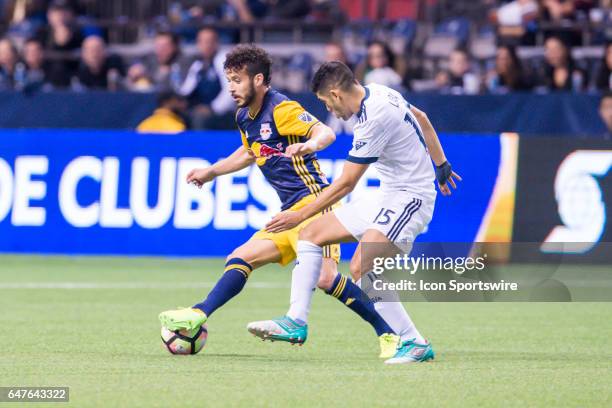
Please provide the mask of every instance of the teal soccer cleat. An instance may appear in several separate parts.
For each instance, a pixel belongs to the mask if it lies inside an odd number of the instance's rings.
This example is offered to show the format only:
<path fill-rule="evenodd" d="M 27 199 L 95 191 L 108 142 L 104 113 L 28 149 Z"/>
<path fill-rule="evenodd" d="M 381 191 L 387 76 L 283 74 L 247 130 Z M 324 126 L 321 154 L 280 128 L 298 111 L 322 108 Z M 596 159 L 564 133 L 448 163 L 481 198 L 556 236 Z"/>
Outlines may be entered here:
<path fill-rule="evenodd" d="M 429 361 L 434 359 L 435 355 L 430 343 L 422 344 L 414 342 L 414 338 L 400 343 L 394 356 L 391 358 L 385 361 L 385 363 L 390 365 L 412 363 Z"/>
<path fill-rule="evenodd" d="M 308 328 L 307 324 L 301 325 L 296 322 L 287 316 L 275 319 L 263 321 L 252 322 L 247 325 L 247 330 L 254 335 L 264 340 L 289 342 L 288 343 L 301 345 L 307 340 Z"/>

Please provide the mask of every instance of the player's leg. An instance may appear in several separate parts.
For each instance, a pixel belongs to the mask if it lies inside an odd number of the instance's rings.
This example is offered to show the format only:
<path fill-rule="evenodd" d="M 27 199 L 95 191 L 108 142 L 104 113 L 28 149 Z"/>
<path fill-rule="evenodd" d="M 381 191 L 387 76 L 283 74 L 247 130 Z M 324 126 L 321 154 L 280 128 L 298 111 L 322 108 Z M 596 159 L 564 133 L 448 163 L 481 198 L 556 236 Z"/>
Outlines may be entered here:
<path fill-rule="evenodd" d="M 224 273 L 204 301 L 193 306 L 193 308 L 200 310 L 206 315 L 210 317 L 215 310 L 222 306 L 239 293 L 243 289 L 250 274 L 253 270 L 269 263 L 279 262 L 282 254 L 272 240 L 251 239 L 235 250 L 227 257 L 225 267 Z"/>
<path fill-rule="evenodd" d="M 349 277 L 344 276 L 337 271 L 337 262 L 330 258 L 324 258 L 321 270 L 321 276 L 317 285 L 321 289 L 327 294 L 337 299 L 371 325 L 378 336 L 385 334 L 394 334 L 393 330 L 375 309 L 374 304 L 360 288 L 356 285 L 354 280 Z"/>
<path fill-rule="evenodd" d="M 371 197 L 363 197 L 334 209 L 333 213 L 327 213 L 310 224 L 300 232 L 297 248 L 298 258 L 292 277 L 291 305 L 287 315 L 293 318 L 306 321 L 310 306 L 312 294 L 310 290 L 318 280 L 322 262 L 322 246 L 330 244 L 344 242 L 353 242 L 361 236 L 373 218 L 371 211 L 374 207 L 369 203 Z"/>
<path fill-rule="evenodd" d="M 321 275 L 317 286 L 327 294 L 337 299 L 371 325 L 375 331 L 379 339 L 380 353 L 379 357 L 387 359 L 394 355 L 399 341 L 399 336 L 395 335 L 392 329 L 376 310 L 374 304 L 352 279 L 337 272 L 337 262 L 331 258 L 324 258 L 321 271 Z"/>
<path fill-rule="evenodd" d="M 300 231 L 297 246 L 297 260 L 292 275 L 290 306 L 287 316 L 301 325 L 306 324 L 311 303 L 312 293 L 319 280 L 323 262 L 323 246 L 331 244 L 354 241 L 354 237 L 344 228 L 332 211 L 313 221 Z"/>
<path fill-rule="evenodd" d="M 359 278 L 366 273 L 371 273 L 374 258 L 380 257 L 393 256 L 400 250 L 404 253 L 409 253 L 415 239 L 425 228 L 430 221 L 433 214 L 434 199 L 428 200 L 407 195 L 405 196 L 399 194 L 382 201 L 386 204 L 380 213 L 384 216 L 377 216 L 361 238 L 360 247 L 352 261 L 351 269 L 355 278 Z M 400 301 L 397 299 L 391 302 L 377 302 L 375 306 L 377 310 L 401 338 L 401 343 L 394 357 L 386 361 L 387 364 L 399 364 L 424 361 L 433 359 L 434 354 L 430 344 L 422 337 Z M 363 246 L 369 244 L 368 249 L 364 250 Z"/>
<path fill-rule="evenodd" d="M 287 315 L 277 319 L 253 322 L 247 326 L 249 331 L 264 339 L 271 339 L 301 344 L 306 340 L 307 334 L 306 320 L 315 283 L 329 294 L 334 296 L 372 325 L 379 337 L 381 348 L 381 357 L 386 358 L 392 356 L 399 340 L 390 327 L 376 311 L 373 304 L 352 280 L 338 274 L 336 263 L 339 259 L 339 248 L 328 243 L 355 241 L 354 235 L 344 228 L 334 213 L 329 213 L 314 220 L 300 231 L 299 239 L 292 244 L 296 249 L 298 259 L 292 277 L 291 308 Z M 334 247 L 338 253 L 334 254 Z"/>
<path fill-rule="evenodd" d="M 281 252 L 272 240 L 253 238 L 235 250 L 227 257 L 224 272 L 204 301 L 191 307 L 162 312 L 159 316 L 162 325 L 170 330 L 177 330 L 184 329 L 193 330 L 205 322 L 215 311 L 241 292 L 245 285 L 248 277 L 253 270 L 268 263 L 277 262 L 281 259 Z"/>
<path fill-rule="evenodd" d="M 379 357 L 386 358 L 394 355 L 399 338 L 388 324 L 376 310 L 372 301 L 355 283 L 355 281 L 338 275 L 334 280 L 334 286 L 327 291 L 336 296 L 345 304 L 373 326 L 378 336 L 381 350 Z M 374 219 L 379 210 L 377 206 L 378 200 L 377 195 L 367 195 L 335 209 L 333 213 L 335 219 L 332 227 L 347 232 L 355 239 L 359 238 Z M 327 237 L 315 234 L 313 229 L 308 235 L 309 230 L 301 236 L 319 244 Z M 356 299 L 352 303 L 350 299 Z"/>
<path fill-rule="evenodd" d="M 323 246 L 330 243 L 349 241 L 355 239 L 338 222 L 331 212 L 326 214 L 312 221 L 300 231 L 296 246 L 297 258 L 292 275 L 291 304 L 290 311 L 284 316 L 276 319 L 252 322 L 247 325 L 247 329 L 252 333 L 261 338 L 288 342 L 292 344 L 303 344 L 307 337 L 307 326 L 306 321 L 313 292 L 319 280 L 323 263 Z M 303 236 L 313 241 L 302 240 Z M 308 232 L 311 228 L 313 232 Z"/>
<path fill-rule="evenodd" d="M 317 286 L 325 291 L 328 295 L 333 296 L 365 320 L 370 323 L 378 335 L 381 349 L 381 358 L 388 358 L 394 355 L 399 339 L 388 325 L 375 309 L 374 305 L 352 280 L 338 273 L 337 266 L 339 259 L 339 249 L 334 246 L 325 246 L 323 250 L 324 257 L 322 261 L 321 274 Z M 294 320 L 285 316 L 277 319 L 249 323 L 247 329 L 252 333 L 261 338 L 302 344 L 307 339 L 307 328 L 305 324 L 300 324 Z"/>
<path fill-rule="evenodd" d="M 382 232 L 374 229 L 369 229 L 363 236 L 350 264 L 350 271 L 353 278 L 361 288 L 361 278 L 363 272 L 371 273 L 374 258 L 383 257 L 394 257 L 399 251 Z M 399 299 L 394 299 L 394 301 L 388 302 L 379 301 L 374 304 L 375 308 L 382 317 L 391 327 L 395 333 L 399 335 L 402 342 L 413 338 L 419 343 L 424 343 L 425 341 L 409 316 Z M 367 249 L 363 250 L 365 245 L 370 245 Z M 367 295 L 372 296 L 369 292 Z"/>

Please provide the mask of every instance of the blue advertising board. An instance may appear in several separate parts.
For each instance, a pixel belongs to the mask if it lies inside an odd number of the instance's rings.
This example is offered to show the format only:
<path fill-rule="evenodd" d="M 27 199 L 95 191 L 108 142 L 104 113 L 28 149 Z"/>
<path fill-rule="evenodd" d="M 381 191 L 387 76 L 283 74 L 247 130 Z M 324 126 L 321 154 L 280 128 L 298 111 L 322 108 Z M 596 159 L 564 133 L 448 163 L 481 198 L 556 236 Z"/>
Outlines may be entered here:
<path fill-rule="evenodd" d="M 259 229 L 279 211 L 280 204 L 275 192 L 255 166 L 234 174 L 221 177 L 200 189 L 185 183 L 186 174 L 194 168 L 208 165 L 232 153 L 241 143 L 238 132 L 191 132 L 175 135 L 147 135 L 123 131 L 1 130 L 0 135 L 0 252 L 13 253 L 100 254 L 187 256 L 225 256 Z M 501 157 L 501 136 L 441 135 L 448 158 L 464 180 L 451 197 L 438 196 L 433 221 L 420 239 L 425 241 L 470 242 L 476 238 L 496 183 Z M 335 143 L 319 154 L 322 170 L 331 179 L 339 175 L 352 141 L 351 135 L 339 135 Z M 373 167 L 351 195 L 363 194 L 379 184 Z M 350 245 L 344 252 L 345 259 L 352 254 Z"/>

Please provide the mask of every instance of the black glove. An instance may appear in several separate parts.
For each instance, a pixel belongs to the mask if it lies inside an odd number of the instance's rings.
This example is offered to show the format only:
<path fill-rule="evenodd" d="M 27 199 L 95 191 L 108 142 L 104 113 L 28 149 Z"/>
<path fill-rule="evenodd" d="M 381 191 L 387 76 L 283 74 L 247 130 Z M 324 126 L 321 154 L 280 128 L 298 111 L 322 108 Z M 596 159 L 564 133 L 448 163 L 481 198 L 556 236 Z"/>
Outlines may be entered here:
<path fill-rule="evenodd" d="M 447 161 L 436 167 L 435 171 L 437 180 L 440 185 L 445 185 L 450 177 L 452 173 L 452 169 L 450 163 Z"/>

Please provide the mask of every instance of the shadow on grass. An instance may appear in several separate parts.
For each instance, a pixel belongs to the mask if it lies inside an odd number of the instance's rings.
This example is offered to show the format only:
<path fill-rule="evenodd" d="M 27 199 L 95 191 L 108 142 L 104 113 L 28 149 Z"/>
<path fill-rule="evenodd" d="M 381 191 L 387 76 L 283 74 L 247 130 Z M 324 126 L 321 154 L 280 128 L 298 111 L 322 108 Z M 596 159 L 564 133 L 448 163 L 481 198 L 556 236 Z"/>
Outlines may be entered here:
<path fill-rule="evenodd" d="M 325 362 L 329 362 L 331 360 L 313 357 L 308 357 L 304 358 L 288 356 L 282 356 L 278 354 L 256 354 L 258 355 L 250 354 L 228 353 L 203 353 L 204 357 L 215 359 L 213 358 L 224 359 L 233 359 L 235 360 L 244 359 L 252 361 L 260 361 L 280 363 L 285 363 L 300 364 L 304 363 L 308 364 Z"/>

